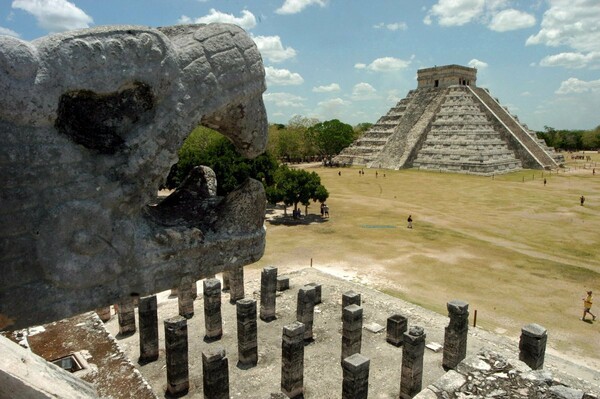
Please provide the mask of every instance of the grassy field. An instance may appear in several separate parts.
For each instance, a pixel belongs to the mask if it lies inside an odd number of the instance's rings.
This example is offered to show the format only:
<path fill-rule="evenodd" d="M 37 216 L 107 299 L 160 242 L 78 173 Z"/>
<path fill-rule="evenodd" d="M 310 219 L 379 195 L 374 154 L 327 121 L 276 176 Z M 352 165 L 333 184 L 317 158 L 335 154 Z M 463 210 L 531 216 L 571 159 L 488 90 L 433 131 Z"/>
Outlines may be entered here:
<path fill-rule="evenodd" d="M 285 269 L 310 266 L 311 261 L 322 270 L 351 275 L 358 281 L 372 285 L 388 293 L 444 314 L 446 301 L 462 298 L 470 303 L 471 312 L 478 310 L 478 326 L 514 337 L 519 336 L 521 326 L 533 322 L 545 326 L 549 332 L 548 345 L 576 360 L 587 359 L 590 366 L 600 368 L 600 254 L 600 155 L 593 153 L 593 161 L 598 163 L 597 174 L 593 176 L 590 162 L 568 162 L 568 169 L 552 173 L 528 170 L 493 177 L 428 172 L 413 170 L 391 171 L 364 169 L 365 175 L 359 175 L 357 168 L 309 168 L 318 173 L 330 193 L 330 219 L 320 220 L 318 203 L 309 208 L 310 224 L 267 223 L 267 247 L 263 260 L 249 267 L 258 268 L 271 265 Z M 581 322 L 582 298 L 588 289 L 596 291 L 597 304 L 592 309 L 599 319 L 596 323 Z M 405 226 L 409 213 L 413 218 L 413 230 Z M 578 200 L 582 194 L 587 198 L 583 207 Z"/>

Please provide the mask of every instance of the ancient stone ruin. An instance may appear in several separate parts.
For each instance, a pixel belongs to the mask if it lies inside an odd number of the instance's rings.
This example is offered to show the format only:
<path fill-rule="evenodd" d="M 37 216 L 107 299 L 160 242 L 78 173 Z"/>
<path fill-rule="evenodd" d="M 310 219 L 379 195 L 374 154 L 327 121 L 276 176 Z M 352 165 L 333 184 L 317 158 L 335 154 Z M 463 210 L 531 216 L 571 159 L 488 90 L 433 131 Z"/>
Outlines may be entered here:
<path fill-rule="evenodd" d="M 511 172 L 522 168 L 541 169 L 555 169 L 562 161 L 562 156 L 557 154 L 505 108 L 485 89 L 476 86 L 476 69 L 455 65 L 418 69 L 418 86 L 380 118 L 366 133 L 333 159 L 340 164 L 358 164 L 373 168 L 397 169 L 413 168 L 485 175 Z"/>
<path fill-rule="evenodd" d="M 225 269 L 238 268 L 261 259 L 264 249 L 265 194 L 261 182 L 248 181 L 225 198 L 217 197 L 214 173 L 206 168 L 195 169 L 172 195 L 160 202 L 155 194 L 177 158 L 177 152 L 186 136 L 200 123 L 226 135 L 243 155 L 252 157 L 264 152 L 267 136 L 267 121 L 262 96 L 265 86 L 263 62 L 253 40 L 239 27 L 225 24 L 183 25 L 156 29 L 134 26 L 102 27 L 53 35 L 30 42 L 0 35 L 0 178 L 2 182 L 0 224 L 0 329 L 17 328 L 57 320 L 134 297 L 149 295 L 212 275 Z"/>

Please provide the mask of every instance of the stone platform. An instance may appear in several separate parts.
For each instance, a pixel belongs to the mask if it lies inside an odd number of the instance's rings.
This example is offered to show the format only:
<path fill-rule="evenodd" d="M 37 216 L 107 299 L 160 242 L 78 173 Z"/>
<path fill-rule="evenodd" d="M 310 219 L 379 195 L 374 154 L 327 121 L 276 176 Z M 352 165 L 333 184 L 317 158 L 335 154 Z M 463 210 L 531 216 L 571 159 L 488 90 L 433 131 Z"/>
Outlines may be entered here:
<path fill-rule="evenodd" d="M 306 398 L 340 398 L 342 390 L 342 368 L 340 364 L 342 321 L 342 294 L 350 290 L 361 294 L 364 313 L 361 354 L 370 359 L 369 396 L 375 398 L 397 398 L 399 393 L 402 348 L 387 343 L 385 329 L 376 333 L 375 324 L 385 327 L 387 318 L 396 312 L 407 317 L 409 327 L 416 325 L 424 327 L 428 344 L 435 342 L 444 344 L 444 329 L 448 324 L 448 318 L 365 286 L 346 281 L 310 268 L 290 272 L 280 269 L 278 274 L 290 277 L 290 289 L 279 293 L 277 297 L 276 319 L 268 323 L 258 319 L 258 363 L 254 368 L 237 368 L 236 311 L 225 292 L 222 297 L 223 335 L 221 340 L 209 343 L 204 342 L 204 323 L 202 294 L 195 302 L 196 314 L 188 320 L 190 377 L 190 389 L 187 398 L 202 398 L 202 351 L 218 346 L 224 347 L 229 359 L 230 397 L 257 398 L 268 399 L 271 393 L 279 392 L 281 369 L 281 338 L 283 326 L 296 320 L 296 302 L 298 289 L 306 284 L 314 282 L 322 285 L 322 303 L 315 307 L 313 334 L 315 340 L 305 347 L 304 382 Z M 553 373 L 553 379 L 595 395 L 600 394 L 600 373 L 547 353 L 544 369 Z M 511 362 L 518 362 L 518 342 L 471 326 L 468 335 L 467 355 L 474 355 L 484 348 L 499 353 Z M 164 342 L 164 330 L 159 328 L 160 352 L 158 361 L 137 367 L 159 397 L 164 397 L 166 385 Z M 442 367 L 442 353 L 425 349 L 423 388 L 438 381 L 445 373 Z M 158 294 L 159 326 L 163 320 L 178 314 L 177 299 L 166 292 Z M 246 269 L 245 297 L 260 301 L 260 271 Z M 139 334 L 126 337 L 117 337 L 120 346 L 132 360 L 139 357 Z M 118 321 L 114 318 L 107 323 L 107 329 L 115 336 L 118 332 Z"/>

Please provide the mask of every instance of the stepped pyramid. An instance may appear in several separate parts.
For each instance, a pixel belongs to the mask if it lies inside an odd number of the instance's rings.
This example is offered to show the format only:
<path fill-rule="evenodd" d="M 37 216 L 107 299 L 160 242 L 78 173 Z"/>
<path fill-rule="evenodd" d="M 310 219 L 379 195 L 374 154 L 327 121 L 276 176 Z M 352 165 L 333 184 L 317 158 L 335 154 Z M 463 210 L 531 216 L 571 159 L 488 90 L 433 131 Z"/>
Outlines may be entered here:
<path fill-rule="evenodd" d="M 414 168 L 487 175 L 509 172 L 523 168 L 540 169 L 550 169 L 558 167 L 563 160 L 562 155 L 558 155 L 531 131 L 523 125 L 491 96 L 487 90 L 476 86 L 476 69 L 457 65 L 449 65 L 418 70 L 418 86 L 416 90 L 412 90 L 383 116 L 361 137 L 335 157 L 334 161 L 345 164 L 360 164 L 368 167 L 389 169 Z"/>

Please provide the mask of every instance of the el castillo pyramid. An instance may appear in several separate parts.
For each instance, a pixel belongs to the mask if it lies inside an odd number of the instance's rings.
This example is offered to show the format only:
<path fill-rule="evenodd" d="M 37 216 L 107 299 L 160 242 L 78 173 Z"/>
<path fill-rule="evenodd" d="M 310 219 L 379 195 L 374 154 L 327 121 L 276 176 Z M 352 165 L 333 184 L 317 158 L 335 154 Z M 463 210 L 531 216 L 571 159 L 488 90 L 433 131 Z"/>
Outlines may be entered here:
<path fill-rule="evenodd" d="M 374 168 L 394 169 L 414 168 L 486 175 L 511 172 L 522 168 L 539 169 L 554 169 L 563 161 L 562 155 L 557 154 L 505 108 L 485 89 L 476 86 L 477 69 L 456 65 L 448 65 L 418 70 L 418 88 L 412 90 L 383 116 L 361 137 L 337 156 L 334 161 L 343 164 L 356 164 Z"/>

